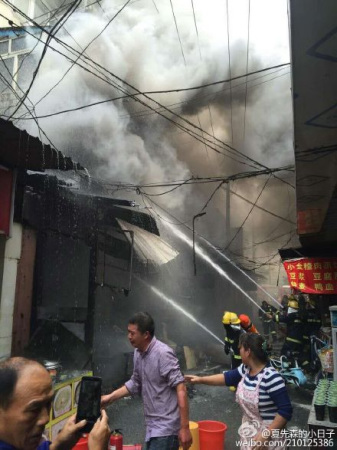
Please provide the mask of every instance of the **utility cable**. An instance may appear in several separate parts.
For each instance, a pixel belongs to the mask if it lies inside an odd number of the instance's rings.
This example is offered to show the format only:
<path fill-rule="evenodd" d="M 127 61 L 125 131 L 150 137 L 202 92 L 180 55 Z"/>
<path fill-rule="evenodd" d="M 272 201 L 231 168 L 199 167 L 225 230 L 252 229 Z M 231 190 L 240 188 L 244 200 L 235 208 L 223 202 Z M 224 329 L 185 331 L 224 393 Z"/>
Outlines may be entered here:
<path fill-rule="evenodd" d="M 159 11 L 155 2 L 155 0 L 152 0 L 154 6 L 157 12 L 158 14 L 159 12 Z"/>
<path fill-rule="evenodd" d="M 24 54 L 24 56 L 21 61 L 16 72 L 13 75 L 13 79 L 16 83 L 15 79 L 15 78 L 18 74 L 24 62 L 34 51 L 39 44 L 39 41 L 37 41 L 33 48 L 27 53 Z M 49 17 L 49 21 L 53 19 L 57 14 L 58 10 L 55 10 L 53 14 L 50 16 Z M 3 118 L 5 116 L 7 112 L 10 107 L 8 107 L 4 112 Z M 60 8 L 62 8 L 67 0 L 64 0 Z M 16 82 L 17 85 L 23 94 L 23 91 L 17 83 Z M 29 117 L 29 120 L 32 120 L 32 117 Z M 37 119 L 36 115 L 35 114 L 35 119 Z M 31 101 L 32 105 L 34 104 Z M 29 111 L 28 107 L 27 110 Z M 1 94 L 3 93 L 2 91 Z"/>
<path fill-rule="evenodd" d="M 174 219 L 177 222 L 171 222 L 165 218 L 164 218 L 158 213 L 154 207 L 153 208 L 154 212 L 161 221 L 177 226 L 179 225 L 183 226 L 192 232 L 193 228 L 186 224 L 190 221 L 183 222 L 171 213 L 166 209 L 157 203 L 152 199 L 148 199 L 151 204 L 154 205 L 160 209 L 165 212 L 165 214 Z M 238 270 L 242 271 L 235 262 L 225 255 L 217 250 L 217 247 L 209 240 L 199 233 L 195 231 L 195 234 L 204 241 L 212 248 L 228 261 L 234 267 Z M 266 262 L 257 266 L 259 268 L 263 266 L 268 264 Z M 263 290 L 256 282 L 255 280 L 250 280 L 255 284 Z M 289 243 L 293 236 L 283 245 L 285 246 Z M 237 255 L 247 260 L 247 258 L 242 255 Z"/>
<path fill-rule="evenodd" d="M 24 100 L 23 105 L 31 115 L 37 126 L 41 142 L 42 142 L 41 135 L 41 133 L 45 136 L 52 146 L 53 145 L 52 143 L 46 134 L 42 129 L 39 124 L 38 121 L 34 115 L 30 110 Z M 6 79 L 1 73 L 0 75 L 1 79 L 2 79 L 5 85 L 6 83 L 8 87 L 13 94 L 19 101 L 21 100 L 19 95 L 10 82 L 6 80 Z M 0 54 L 0 58 L 7 70 L 12 80 L 16 85 L 21 92 L 23 92 L 23 91 L 9 70 L 3 59 L 1 55 Z M 28 102 L 29 100 L 31 104 L 33 104 L 27 95 Z"/>
<path fill-rule="evenodd" d="M 75 11 L 77 7 L 81 0 L 74 0 L 74 1 L 63 16 L 59 20 L 52 28 L 48 38 L 47 39 L 39 61 L 37 66 L 33 74 L 33 76 L 28 88 L 17 106 L 14 111 L 11 115 L 7 120 L 11 119 L 19 109 L 28 95 L 33 85 L 45 55 L 52 35 L 59 30 L 59 24 L 64 20 L 70 12 L 70 15 Z"/>
<path fill-rule="evenodd" d="M 212 97 L 213 101 L 219 93 L 229 91 L 229 88 L 224 88 L 210 94 L 199 95 L 195 97 L 195 100 L 202 100 L 208 97 Z M 128 113 L 127 117 L 145 117 L 155 114 L 154 112 L 145 110 L 132 114 Z M 261 85 L 282 77 L 282 76 L 290 74 L 290 71 L 282 74 L 256 84 L 250 86 L 250 90 Z M 170 109 L 174 110 L 180 108 L 180 106 L 189 103 L 185 99 L 184 101 L 178 102 L 171 104 L 167 105 Z M 233 90 L 241 87 L 247 83 L 243 82 L 232 87 Z M 252 82 L 265 77 L 270 76 L 270 74 L 260 76 L 250 81 Z M 243 92 L 241 90 L 237 92 L 239 93 Z M 154 107 L 155 111 L 160 110 L 155 108 Z M 278 71 L 274 72 L 275 73 L 283 69 L 279 69 Z M 119 116 L 121 117 L 125 117 L 127 116 Z M 214 133 L 213 136 L 214 138 Z"/>
<path fill-rule="evenodd" d="M 290 220 L 276 214 L 260 206 L 256 205 L 255 206 L 255 207 L 273 216 L 289 223 L 295 225 L 296 223 Z M 230 189 L 230 193 L 251 204 L 254 205 L 254 203 L 249 200 L 241 195 L 231 190 Z"/>
<path fill-rule="evenodd" d="M 6 61 L 0 54 L 0 59 L 13 82 L 24 95 L 24 91 L 23 91 L 15 78 L 15 75 L 13 75 L 7 66 L 5 62 Z M 20 96 L 17 91 L 13 88 L 12 83 L 6 82 L 5 85 L 7 85 L 2 92 L 2 93 L 9 87 L 12 92 L 18 100 L 19 101 L 21 100 Z M 28 100 L 31 104 L 33 107 L 33 102 L 27 97 Z M 10 108 L 12 106 L 8 106 L 5 112 Z M 34 116 L 32 115 L 31 119 L 35 120 Z M 29 110 L 28 106 L 26 104 L 25 107 Z"/>
<path fill-rule="evenodd" d="M 77 62 L 91 45 L 93 42 L 97 40 L 110 25 L 115 18 L 119 15 L 130 2 L 132 0 L 127 0 L 126 2 L 118 11 L 108 22 L 104 28 L 91 40 L 81 52 L 76 59 L 66 71 L 59 81 L 42 97 L 39 100 L 35 105 L 36 106 L 44 99 L 62 82 L 66 75 L 67 75 Z"/>
<path fill-rule="evenodd" d="M 232 238 L 229 243 L 227 243 L 224 249 L 224 250 L 228 250 L 230 246 L 236 238 L 241 230 L 242 230 L 245 224 L 250 216 L 256 205 L 261 196 L 265 189 L 270 179 L 271 175 L 269 175 L 260 192 L 252 206 L 248 213 L 246 217 L 239 228 L 238 228 L 236 232 Z"/>
<path fill-rule="evenodd" d="M 286 232 L 274 237 L 275 238 L 269 239 L 268 239 L 254 243 L 254 246 L 256 246 L 272 242 L 280 238 L 290 234 L 291 233 L 296 232 L 296 229 L 293 229 L 293 230 Z"/>
<path fill-rule="evenodd" d="M 38 45 L 39 43 L 38 41 L 33 48 L 28 52 L 24 54 L 23 53 L 24 57 L 21 61 L 16 72 L 12 75 L 13 79 L 15 79 L 15 78 L 19 72 L 26 58 L 32 54 Z M 4 89 L 0 94 L 1 96 L 4 92 Z M 5 111 L 6 114 L 7 110 L 7 108 Z M 4 62 L 4 60 L 7 60 L 2 58 Z M 19 56 L 21 56 L 20 54 Z"/>
<path fill-rule="evenodd" d="M 178 38 L 180 45 L 182 55 L 185 67 L 186 65 L 186 61 L 183 49 L 182 42 L 180 36 L 178 27 L 175 14 L 174 12 L 173 3 L 172 5 L 172 0 L 170 0 L 171 9 L 173 16 L 176 30 Z"/>
<path fill-rule="evenodd" d="M 233 152 L 237 154 L 251 162 L 265 168 L 268 168 L 262 164 L 258 162 L 229 145 L 219 139 L 215 139 L 220 143 L 225 146 L 227 151 L 231 150 Z M 148 96 L 143 94 L 146 99 L 152 102 L 161 107 L 166 111 L 182 120 L 192 127 L 198 129 L 196 125 L 179 115 L 170 110 L 163 105 Z M 138 89 L 134 87 L 127 82 L 111 72 L 97 63 L 93 63 L 98 67 L 104 70 L 116 79 L 137 92 L 139 94 L 141 93 Z M 80 53 L 55 36 L 53 36 L 56 41 L 62 45 L 70 49 L 77 54 Z M 156 113 L 177 126 L 182 129 L 181 125 L 176 122 L 170 118 L 161 113 L 158 112 Z M 153 109 L 150 105 L 139 99 L 134 96 L 134 99 L 148 108 Z M 201 141 L 201 137 L 191 130 L 189 130 L 193 135 L 194 139 Z M 44 29 L 37 24 L 36 25 L 45 31 L 50 37 L 51 33 Z M 85 59 L 93 62 L 91 58 L 85 57 Z M 24 13 L 16 8 L 21 14 L 25 14 Z M 68 56 L 64 55 L 66 58 L 72 60 Z M 208 135 L 210 134 L 205 131 L 203 132 Z M 58 51 L 50 46 L 50 43 L 49 45 L 53 50 Z M 220 153 L 219 150 L 214 150 Z M 211 149 L 215 147 L 210 146 Z M 285 183 L 287 181 L 281 180 Z M 62 52 L 58 52 L 62 54 Z M 97 74 L 98 78 L 100 78 Z"/>
<path fill-rule="evenodd" d="M 257 266 L 256 270 L 257 270 L 266 265 L 271 261 L 277 256 L 279 256 L 279 251 L 278 251 L 266 261 L 263 263 Z M 281 246 L 280 249 L 281 249 L 287 246 L 293 238 L 296 233 L 296 230 L 289 238 L 286 242 L 286 243 Z"/>
<path fill-rule="evenodd" d="M 160 91 L 145 91 L 138 94 L 129 94 L 95 102 L 87 104 L 77 107 L 59 111 L 53 113 L 42 115 L 37 117 L 38 119 L 47 118 L 66 113 L 80 110 L 107 103 L 129 98 L 134 97 L 138 95 L 142 95 L 167 94 L 174 92 L 180 92 L 189 90 L 200 89 L 214 85 L 222 83 L 226 83 L 231 80 L 230 79 L 219 81 L 216 82 L 190 88 L 172 90 Z M 260 70 L 236 77 L 235 76 L 232 80 L 236 80 L 268 70 L 274 69 L 276 66 Z M 169 107 L 176 105 L 180 106 L 182 104 L 186 103 L 186 101 L 182 101 L 168 106 Z M 12 119 L 19 120 L 31 120 L 24 117 L 15 117 Z M 247 83 L 241 83 L 233 88 L 239 87 Z M 149 114 L 157 114 L 157 110 L 154 111 Z M 213 139 L 214 137 L 214 130 L 212 125 Z M 207 96 L 214 95 L 214 94 L 207 94 Z M 282 66 L 289 65 L 287 64 L 282 64 Z M 140 116 L 139 113 L 134 116 Z M 221 89 L 218 93 L 223 92 Z M 263 76 L 270 76 L 268 74 Z M 146 111 L 149 109 L 147 107 Z M 260 78 L 256 78 L 256 80 Z"/>
<path fill-rule="evenodd" d="M 44 131 L 40 126 L 37 120 L 29 109 L 24 100 L 23 105 L 28 111 L 32 116 L 32 118 L 35 122 L 38 129 L 39 134 L 42 146 L 44 145 L 41 138 L 41 134 L 43 134 L 52 147 L 58 152 L 61 153 L 57 148 L 52 142 Z M 12 86 L 0 72 L 0 79 L 2 79 L 4 83 L 6 83 L 13 94 L 16 97 L 20 100 L 20 96 Z"/>
<path fill-rule="evenodd" d="M 178 185 L 174 186 L 174 187 L 167 191 L 156 194 L 146 194 L 143 192 L 141 193 L 148 196 L 149 197 L 153 197 L 165 195 L 172 192 L 177 189 L 183 186 L 183 185 L 190 184 L 188 183 L 191 179 L 191 178 L 183 182 Z M 137 187 L 136 189 L 140 194 L 140 188 Z"/>
<path fill-rule="evenodd" d="M 222 182 L 226 183 L 232 181 L 264 175 L 268 175 L 276 172 L 293 170 L 295 166 L 284 166 L 279 168 L 267 169 L 258 171 L 242 172 L 231 175 L 226 177 L 222 176 L 204 177 L 193 177 L 186 180 L 179 180 L 154 183 L 135 184 L 127 183 L 120 182 L 116 183 L 103 182 L 103 180 L 99 180 L 104 184 L 112 186 L 121 186 L 125 185 L 128 187 L 134 187 L 135 189 L 152 188 L 165 187 L 176 186 L 180 186 L 184 184 L 200 184 L 217 182 Z M 235 192 L 232 193 L 236 194 Z"/>
<path fill-rule="evenodd" d="M 197 24 L 195 10 L 194 6 L 194 2 L 195 1 L 191 0 L 191 2 L 193 14 L 194 23 L 196 32 L 198 46 L 199 52 L 200 60 L 202 60 L 201 48 L 200 45 L 198 29 Z"/>
<path fill-rule="evenodd" d="M 202 124 L 201 126 L 200 116 L 198 112 L 197 114 L 197 118 L 199 125 L 199 127 L 202 131 Z M 204 143 L 206 153 L 208 160 L 209 158 L 208 151 L 206 143 Z M 201 134 L 203 141 L 204 139 L 203 130 L 202 132 L 201 130 Z"/>
<path fill-rule="evenodd" d="M 29 114 L 31 114 L 32 118 L 35 122 L 36 125 L 38 129 L 40 139 L 42 146 L 44 146 L 41 135 L 43 134 L 43 135 L 49 143 L 57 152 L 61 153 L 53 143 L 44 131 L 40 126 L 37 119 L 26 104 L 24 100 L 22 103 L 23 105 L 27 110 Z M 8 83 L 6 79 L 4 79 L 5 82 L 16 97 L 21 101 L 20 97 L 16 91 L 9 82 Z M 18 84 L 14 77 L 9 71 L 6 65 L 7 64 L 4 64 L 8 71 L 12 79 L 19 89 L 20 89 L 22 93 L 23 91 L 21 88 Z M 26 98 L 32 103 L 27 96 Z M 0 56 L 1 60 L 2 60 L 1 54 Z"/>
<path fill-rule="evenodd" d="M 151 98 L 146 95 L 143 96 L 147 99 L 162 107 L 165 110 L 181 119 L 194 128 L 199 129 L 196 125 L 165 107 L 158 102 Z M 231 150 L 241 155 L 242 157 L 252 161 L 252 162 L 261 166 L 266 167 L 255 161 L 246 155 L 243 154 L 237 150 L 220 140 L 215 138 L 217 142 L 218 141 L 227 147 L 227 151 Z M 94 63 L 102 69 L 106 71 L 115 78 L 134 90 L 138 91 L 140 93 L 137 89 L 125 81 L 121 79 L 100 65 L 96 63 Z M 78 54 L 78 52 L 74 49 L 55 36 L 54 35 L 54 39 L 62 45 L 72 50 Z M 158 114 L 167 120 L 175 124 L 179 127 L 182 127 L 170 118 L 158 112 Z M 194 131 L 190 130 L 190 134 L 192 132 L 194 138 L 202 142 L 202 137 L 198 136 Z M 134 97 L 134 99 L 142 104 L 147 107 L 151 109 L 151 106 L 138 99 Z M 92 61 L 91 59 L 86 57 L 85 59 L 88 59 Z M 212 141 L 206 140 L 210 143 Z M 222 153 L 216 150 L 218 153 Z M 206 131 L 205 133 L 209 135 Z M 210 148 L 215 148 L 210 146 Z M 38 24 L 35 25 L 39 26 Z"/>
<path fill-rule="evenodd" d="M 176 126 L 184 132 L 185 132 L 189 134 L 195 139 L 203 143 L 205 143 L 204 142 L 201 137 L 192 130 L 190 130 L 177 122 L 173 120 L 161 113 L 157 112 L 157 114 L 161 116 Z M 53 47 L 49 45 L 50 48 L 64 56 L 71 61 L 74 61 L 68 56 L 67 56 L 63 53 L 53 48 Z M 229 156 L 223 153 L 214 147 L 209 145 L 209 148 L 211 148 L 218 153 L 223 155 L 229 157 Z M 140 100 L 136 100 L 138 101 L 143 105 L 147 107 L 148 108 L 153 110 L 153 108 L 149 105 Z M 88 71 L 85 67 L 80 64 L 77 63 L 79 66 Z M 107 82 L 107 80 L 102 78 L 98 77 L 99 78 Z M 245 164 L 245 163 L 241 161 L 236 161 L 242 163 L 240 164 Z M 97 76 L 98 75 L 93 73 L 93 75 Z M 0 16 L 4 17 L 1 13 Z M 27 30 L 28 34 L 30 34 Z M 34 36 L 37 40 L 36 36 Z"/>
<path fill-rule="evenodd" d="M 41 14 L 39 16 L 35 16 L 35 20 L 37 20 L 49 15 L 50 13 L 54 13 L 53 16 L 57 15 L 70 4 L 68 2 L 65 6 L 65 4 L 67 0 L 63 0 L 65 1 L 58 7 Z M 89 4 L 87 4 L 84 8 L 83 6 L 84 9 L 94 5 L 97 4 L 99 4 L 101 0 L 96 0 Z M 47 16 L 47 21 L 50 21 Z M 11 5 L 12 8 L 15 5 Z M 5 0 L 1 0 L 3 1 Z"/>
<path fill-rule="evenodd" d="M 199 214 L 203 212 L 207 207 L 208 205 L 211 201 L 216 193 L 221 187 L 225 182 L 223 180 L 214 190 L 205 204 L 201 210 Z"/>
<path fill-rule="evenodd" d="M 189 129 L 183 126 L 174 120 L 157 111 L 157 114 L 173 124 L 183 131 L 188 133 L 195 139 L 203 143 L 202 137 L 198 135 L 195 131 Z M 148 99 L 169 112 L 173 115 L 176 116 L 193 127 L 197 129 L 199 128 L 194 124 L 175 113 L 149 97 L 145 96 Z M 150 105 L 139 99 L 132 97 L 135 100 L 151 110 L 156 111 Z M 58 53 L 62 55 L 67 59 L 73 62 L 71 58 L 60 51 L 56 49 L 49 44 L 48 46 L 53 50 Z M 78 52 L 68 45 L 59 39 L 54 36 L 54 39 L 62 45 L 68 48 L 69 47 L 74 52 Z M 224 156 L 230 157 L 217 149 L 213 146 L 209 145 L 209 147 L 218 153 Z M 126 85 L 131 86 L 127 83 L 115 75 L 111 74 L 116 78 L 121 81 Z M 106 82 L 108 82 L 107 80 L 92 72 L 92 74 Z M 85 70 L 90 72 L 87 68 L 77 62 L 77 64 Z M 242 164 L 250 165 L 241 161 L 236 161 Z M 99 67 L 104 69 L 102 66 L 96 63 Z M 118 88 L 123 91 L 122 87 Z M 228 148 L 224 149 L 229 152 Z M 247 159 L 247 158 L 244 154 L 243 157 Z M 108 73 L 112 73 L 105 69 Z M 228 147 L 228 144 L 224 144 L 224 145 Z M 1 17 L 6 17 L 0 14 Z M 28 30 L 25 31 L 30 34 Z M 212 141 L 206 140 L 210 143 Z M 48 34 L 47 30 L 44 31 Z M 33 36 L 38 39 L 34 34 Z"/>
<path fill-rule="evenodd" d="M 199 129 L 196 125 L 179 115 L 170 110 L 163 105 L 151 98 L 143 94 L 145 98 L 162 107 L 166 111 L 170 113 L 179 118 L 194 128 Z M 243 154 L 237 150 L 217 138 L 216 141 L 227 147 L 227 151 L 229 149 L 240 155 L 244 158 L 250 161 L 254 164 L 260 165 L 260 167 L 268 168 L 262 164 Z M 97 63 L 95 63 L 99 68 L 104 70 L 115 78 L 134 90 L 139 94 L 141 93 L 139 90 L 109 71 Z M 163 114 L 157 113 L 167 120 L 173 123 L 177 123 Z M 58 38 L 54 37 L 55 40 L 68 48 L 67 44 Z M 134 97 L 134 99 L 149 108 L 151 108 L 151 106 Z M 200 141 L 200 136 L 197 138 L 194 134 L 194 138 Z M 78 53 L 77 51 L 70 47 L 74 52 Z M 92 61 L 91 59 L 86 57 L 85 59 L 88 59 Z M 204 131 L 208 135 L 212 136 L 205 131 Z M 210 143 L 212 141 L 206 140 Z"/>

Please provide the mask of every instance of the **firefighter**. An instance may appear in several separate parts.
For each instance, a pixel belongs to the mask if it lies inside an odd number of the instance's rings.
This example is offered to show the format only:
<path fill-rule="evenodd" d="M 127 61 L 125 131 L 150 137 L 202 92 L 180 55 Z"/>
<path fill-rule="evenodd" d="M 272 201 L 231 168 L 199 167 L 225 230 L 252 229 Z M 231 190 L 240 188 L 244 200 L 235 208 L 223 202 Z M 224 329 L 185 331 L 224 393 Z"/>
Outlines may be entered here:
<path fill-rule="evenodd" d="M 276 339 L 276 328 L 272 318 L 273 316 L 276 312 L 277 311 L 275 307 L 271 306 L 268 302 L 264 300 L 261 305 L 262 311 L 260 308 L 259 313 L 259 318 L 262 320 L 264 337 L 268 345 L 271 338 L 274 343 Z"/>
<path fill-rule="evenodd" d="M 314 334 L 317 335 L 317 334 L 320 329 L 322 325 L 322 322 L 319 311 L 317 309 L 315 301 L 313 298 L 308 297 L 307 301 L 306 301 L 307 323 L 308 325 L 307 330 L 308 334 L 309 332 L 309 337 Z"/>
<path fill-rule="evenodd" d="M 276 326 L 276 331 L 277 337 L 280 341 L 284 341 L 286 334 L 287 327 L 285 323 L 278 323 Z M 288 304 L 289 298 L 288 300 L 288 295 L 283 295 L 283 296 L 280 303 L 281 303 L 281 311 L 282 315 L 287 316 Z"/>
<path fill-rule="evenodd" d="M 249 332 L 259 334 L 258 330 L 256 328 L 249 317 L 250 316 L 244 315 L 246 314 L 242 314 L 238 316 L 241 323 L 241 327 L 245 332 Z"/>
<path fill-rule="evenodd" d="M 241 328 L 240 320 L 236 314 L 232 312 L 225 311 L 222 320 L 226 333 L 224 350 L 227 355 L 230 353 L 231 357 L 231 369 L 237 368 L 242 362 L 239 349 L 239 339 L 240 335 L 244 332 Z M 235 391 L 237 389 L 233 386 L 229 386 L 231 391 Z"/>
<path fill-rule="evenodd" d="M 294 353 L 300 353 L 303 349 L 303 321 L 300 316 L 299 311 L 299 307 L 298 302 L 293 295 L 289 296 L 287 315 L 278 312 L 273 316 L 273 320 L 277 323 L 285 323 L 287 326 L 287 332 L 284 344 L 281 351 L 281 355 L 285 355 L 290 358 Z"/>
<path fill-rule="evenodd" d="M 306 299 L 303 294 L 299 294 L 297 297 L 298 300 L 299 310 L 300 315 L 305 315 L 306 305 Z"/>
<path fill-rule="evenodd" d="M 304 324 L 303 328 L 303 361 L 300 365 L 305 369 L 310 369 L 311 359 L 311 346 L 310 339 L 312 335 L 317 335 L 317 334 L 321 327 L 322 323 L 319 312 L 317 311 L 316 306 L 314 299 L 307 297 L 305 300 L 305 308 L 301 316 Z"/>

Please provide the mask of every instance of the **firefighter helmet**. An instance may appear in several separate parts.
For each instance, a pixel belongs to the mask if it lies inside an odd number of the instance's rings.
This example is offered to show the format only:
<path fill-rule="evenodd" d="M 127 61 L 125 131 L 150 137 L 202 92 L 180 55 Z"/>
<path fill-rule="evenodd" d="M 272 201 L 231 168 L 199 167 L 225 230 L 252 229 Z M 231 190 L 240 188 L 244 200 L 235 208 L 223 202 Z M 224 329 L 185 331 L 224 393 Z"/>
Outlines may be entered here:
<path fill-rule="evenodd" d="M 251 324 L 251 320 L 250 320 L 249 316 L 245 315 L 246 314 L 242 314 L 238 316 L 241 323 L 242 328 L 247 329 L 248 329 Z"/>
<path fill-rule="evenodd" d="M 295 309 L 299 309 L 298 301 L 293 297 L 289 297 L 288 306 L 289 307 Z"/>
<path fill-rule="evenodd" d="M 226 325 L 236 325 L 240 324 L 240 320 L 236 314 L 232 312 L 225 311 L 225 312 L 222 319 L 222 323 Z"/>

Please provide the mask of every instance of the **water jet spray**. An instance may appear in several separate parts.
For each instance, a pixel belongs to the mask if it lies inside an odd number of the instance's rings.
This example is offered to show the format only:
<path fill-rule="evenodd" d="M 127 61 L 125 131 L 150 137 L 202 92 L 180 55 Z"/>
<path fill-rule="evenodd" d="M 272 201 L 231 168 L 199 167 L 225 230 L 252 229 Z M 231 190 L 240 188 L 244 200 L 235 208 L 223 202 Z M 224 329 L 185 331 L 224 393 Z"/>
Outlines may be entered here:
<path fill-rule="evenodd" d="M 236 282 L 232 280 L 226 272 L 217 264 L 197 245 L 195 245 L 195 252 L 224 278 L 227 280 L 245 296 L 251 302 L 260 310 L 264 312 L 264 311 L 253 298 L 242 289 Z M 163 222 L 164 225 L 171 230 L 173 234 L 192 248 L 193 248 L 193 244 L 192 240 L 183 233 L 175 226 L 167 222 Z"/>
<path fill-rule="evenodd" d="M 205 331 L 210 335 L 219 343 L 224 346 L 224 342 L 213 333 L 204 325 L 197 320 L 193 315 L 188 312 L 174 301 L 168 297 L 158 289 L 142 280 L 138 277 L 136 278 L 150 289 L 159 297 L 164 300 L 172 306 L 178 311 L 180 312 Z"/>

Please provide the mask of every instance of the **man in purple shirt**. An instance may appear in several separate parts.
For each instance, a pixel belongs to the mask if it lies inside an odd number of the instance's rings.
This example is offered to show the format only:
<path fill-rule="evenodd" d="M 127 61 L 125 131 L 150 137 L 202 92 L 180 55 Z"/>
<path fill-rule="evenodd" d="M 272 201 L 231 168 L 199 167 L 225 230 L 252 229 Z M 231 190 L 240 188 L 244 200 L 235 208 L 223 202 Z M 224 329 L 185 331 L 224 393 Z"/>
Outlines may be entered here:
<path fill-rule="evenodd" d="M 172 349 L 154 336 L 154 321 L 148 313 L 139 312 L 129 320 L 128 329 L 128 339 L 135 349 L 134 356 L 134 370 L 131 378 L 125 385 L 109 394 L 102 396 L 102 403 L 103 407 L 125 396 L 138 394 L 142 396 L 144 407 L 146 427 L 146 450 L 178 450 L 180 444 L 186 450 L 192 445 L 192 439 L 189 427 L 188 403 L 184 378 L 181 372 L 178 361 Z"/>

